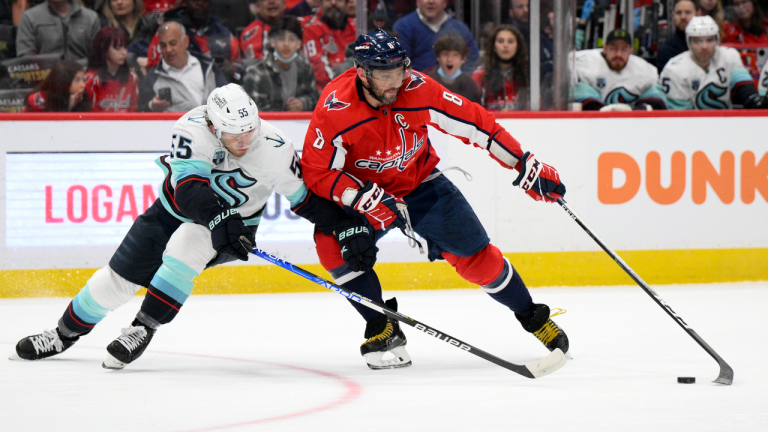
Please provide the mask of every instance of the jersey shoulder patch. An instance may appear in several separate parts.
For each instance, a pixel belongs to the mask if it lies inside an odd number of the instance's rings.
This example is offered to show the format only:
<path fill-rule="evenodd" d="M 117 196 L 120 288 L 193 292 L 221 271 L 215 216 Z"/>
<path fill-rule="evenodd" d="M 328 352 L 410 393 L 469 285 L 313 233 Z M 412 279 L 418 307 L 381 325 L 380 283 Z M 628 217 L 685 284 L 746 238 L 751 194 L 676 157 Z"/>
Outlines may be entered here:
<path fill-rule="evenodd" d="M 426 82 L 426 77 L 420 73 L 412 70 L 410 76 L 410 80 L 406 86 L 404 91 L 414 90 L 418 88 Z"/>

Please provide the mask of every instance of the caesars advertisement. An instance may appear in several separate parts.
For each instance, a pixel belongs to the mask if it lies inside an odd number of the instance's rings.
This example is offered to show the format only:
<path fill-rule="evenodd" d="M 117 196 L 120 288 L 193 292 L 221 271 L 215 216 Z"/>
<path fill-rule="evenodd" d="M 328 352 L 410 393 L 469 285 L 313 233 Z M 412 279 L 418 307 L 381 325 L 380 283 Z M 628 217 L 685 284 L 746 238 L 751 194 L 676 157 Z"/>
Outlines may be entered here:
<path fill-rule="evenodd" d="M 540 160 L 557 168 L 567 189 L 566 202 L 615 250 L 731 248 L 768 248 L 768 230 L 764 229 L 768 206 L 768 145 L 761 138 L 762 117 L 714 117 L 501 119 L 500 123 Z M 133 122 L 134 121 L 78 121 L 3 122 L 11 146 L 4 147 L 2 216 L 4 268 L 50 268 L 79 266 L 94 267 L 104 265 L 135 219 L 156 200 L 163 173 L 154 161 L 167 152 L 172 121 Z M 596 246 L 556 204 L 537 203 L 511 184 L 517 173 L 502 169 L 481 149 L 463 144 L 456 139 L 432 130 L 431 142 L 441 159 L 439 167 L 458 186 L 485 225 L 492 242 L 505 252 L 568 251 L 595 250 Z M 280 252 L 297 262 L 316 263 L 311 224 L 291 213 L 287 199 L 274 194 L 268 203 L 257 236 L 257 245 Z M 380 257 L 383 262 L 425 261 L 399 234 L 386 236 Z M 300 146 L 308 121 L 272 121 Z M 138 130 L 144 130 L 144 140 L 134 140 Z M 445 169 L 455 166 L 469 174 Z M 33 259 L 44 255 L 47 265 Z"/>

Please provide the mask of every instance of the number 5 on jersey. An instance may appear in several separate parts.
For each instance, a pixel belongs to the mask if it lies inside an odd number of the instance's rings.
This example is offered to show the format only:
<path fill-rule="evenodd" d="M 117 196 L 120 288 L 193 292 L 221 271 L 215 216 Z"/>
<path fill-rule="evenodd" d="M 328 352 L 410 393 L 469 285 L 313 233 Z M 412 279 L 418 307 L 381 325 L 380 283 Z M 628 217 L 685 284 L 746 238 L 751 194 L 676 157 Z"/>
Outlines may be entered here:
<path fill-rule="evenodd" d="M 171 159 L 177 158 L 182 159 L 189 159 L 192 155 L 192 150 L 189 146 L 193 141 L 181 135 L 174 134 L 172 137 L 172 148 L 170 154 Z"/>

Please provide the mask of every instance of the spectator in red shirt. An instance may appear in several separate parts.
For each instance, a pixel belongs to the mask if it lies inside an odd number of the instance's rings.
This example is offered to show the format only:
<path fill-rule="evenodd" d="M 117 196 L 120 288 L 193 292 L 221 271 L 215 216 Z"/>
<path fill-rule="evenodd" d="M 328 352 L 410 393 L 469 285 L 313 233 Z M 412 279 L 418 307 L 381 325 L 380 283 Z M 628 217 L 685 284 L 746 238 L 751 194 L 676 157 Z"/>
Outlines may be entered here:
<path fill-rule="evenodd" d="M 176 21 L 183 25 L 190 40 L 189 51 L 199 55 L 208 60 L 215 60 L 216 64 L 220 67 L 230 81 L 234 73 L 231 65 L 241 61 L 239 42 L 225 26 L 221 24 L 219 18 L 209 13 L 212 0 L 185 0 L 185 6 L 170 10 L 163 15 L 163 21 Z M 159 47 L 159 40 L 156 34 L 150 43 L 148 54 L 148 68 L 154 67 L 161 61 L 161 55 Z"/>
<path fill-rule="evenodd" d="M 240 45 L 244 59 L 262 59 L 269 50 L 268 36 L 271 27 L 277 19 L 281 18 L 285 10 L 285 0 L 257 0 L 258 13 L 252 23 L 244 29 L 240 36 Z"/>
<path fill-rule="evenodd" d="M 28 96 L 25 112 L 86 112 L 91 111 L 91 105 L 89 99 L 85 95 L 84 72 L 82 66 L 73 60 L 62 60 L 54 66 L 48 76 L 40 85 L 37 91 Z"/>
<path fill-rule="evenodd" d="M 161 15 L 170 10 L 176 7 L 183 2 L 179 0 L 146 0 L 144 14 L 146 15 L 153 14 L 157 15 Z"/>
<path fill-rule="evenodd" d="M 313 17 L 307 23 L 304 29 L 304 51 L 314 70 L 316 82 L 319 89 L 323 88 L 330 82 L 336 71 L 346 61 L 345 49 L 348 44 L 356 40 L 356 24 L 348 22 L 347 13 L 347 2 L 352 0 L 321 0 L 321 9 L 320 14 Z"/>
<path fill-rule="evenodd" d="M 737 18 L 737 22 L 730 22 L 725 24 L 725 32 L 724 43 L 768 43 L 768 34 L 765 32 L 768 27 L 768 22 L 754 0 L 735 0 L 731 3 L 734 6 Z"/>
<path fill-rule="evenodd" d="M 490 110 L 518 110 L 527 109 L 528 89 L 529 85 L 528 66 L 528 53 L 523 36 L 517 28 L 509 25 L 501 25 L 493 33 L 487 44 L 482 65 L 475 71 L 472 78 L 481 90 L 481 105 Z"/>
<path fill-rule="evenodd" d="M 94 39 L 89 58 L 88 70 L 85 77 L 86 91 L 94 112 L 137 112 L 139 80 L 137 75 L 128 66 L 126 62 L 127 50 L 127 36 L 123 30 L 112 27 L 103 27 Z"/>

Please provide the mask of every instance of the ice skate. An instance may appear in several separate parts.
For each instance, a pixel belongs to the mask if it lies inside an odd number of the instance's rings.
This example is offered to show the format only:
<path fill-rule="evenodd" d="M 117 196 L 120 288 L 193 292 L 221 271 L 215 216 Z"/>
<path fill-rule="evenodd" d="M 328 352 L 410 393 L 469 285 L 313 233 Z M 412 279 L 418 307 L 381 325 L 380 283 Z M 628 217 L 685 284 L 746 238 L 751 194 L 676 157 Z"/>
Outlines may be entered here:
<path fill-rule="evenodd" d="M 66 350 L 74 344 L 80 337 L 66 338 L 57 328 L 52 331 L 47 329 L 41 334 L 29 336 L 22 339 L 16 344 L 16 354 L 9 357 L 12 360 L 37 360 L 50 357 Z"/>
<path fill-rule="evenodd" d="M 360 347 L 361 353 L 364 357 L 369 367 L 374 370 L 400 368 L 409 366 L 413 363 L 405 348 L 407 341 L 404 333 L 400 330 L 399 322 L 383 315 L 374 319 L 367 324 L 364 337 L 368 338 Z M 384 303 L 392 309 L 397 310 L 397 301 L 393 298 Z"/>
<path fill-rule="evenodd" d="M 157 329 L 147 328 L 137 320 L 134 320 L 130 327 L 121 330 L 121 336 L 111 342 L 107 348 L 108 354 L 102 365 L 103 368 L 116 370 L 123 369 L 126 365 L 131 363 L 141 356 L 152 339 L 152 338 Z"/>
<path fill-rule="evenodd" d="M 550 310 L 548 306 L 543 304 L 534 304 L 530 310 L 521 314 L 515 313 L 516 317 L 526 331 L 531 333 L 551 351 L 559 347 L 564 353 L 568 353 L 569 343 L 567 336 L 564 331 L 551 320 L 550 315 Z M 551 315 L 554 316 L 564 313 L 564 310 L 559 310 Z"/>

